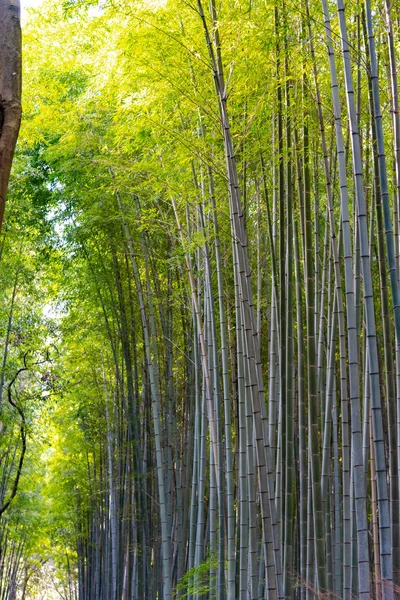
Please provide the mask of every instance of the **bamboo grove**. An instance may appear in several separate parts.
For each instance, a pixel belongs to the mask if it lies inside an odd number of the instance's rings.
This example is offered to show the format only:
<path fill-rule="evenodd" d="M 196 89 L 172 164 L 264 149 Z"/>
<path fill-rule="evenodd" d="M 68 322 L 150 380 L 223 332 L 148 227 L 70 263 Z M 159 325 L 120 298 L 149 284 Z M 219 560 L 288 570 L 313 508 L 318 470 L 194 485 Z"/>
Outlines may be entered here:
<path fill-rule="evenodd" d="M 398 79 L 400 59 L 400 4 L 395 0 L 249 0 L 82 3 L 47 0 L 24 18 L 23 121 L 10 184 L 2 242 L 9 250 L 1 258 L 0 271 L 5 279 L 0 320 L 2 330 L 0 500 L 11 499 L 0 516 L 0 599 L 35 598 L 34 589 L 49 572 L 62 598 L 70 600 L 189 600 L 394 599 L 400 595 L 400 126 Z"/>

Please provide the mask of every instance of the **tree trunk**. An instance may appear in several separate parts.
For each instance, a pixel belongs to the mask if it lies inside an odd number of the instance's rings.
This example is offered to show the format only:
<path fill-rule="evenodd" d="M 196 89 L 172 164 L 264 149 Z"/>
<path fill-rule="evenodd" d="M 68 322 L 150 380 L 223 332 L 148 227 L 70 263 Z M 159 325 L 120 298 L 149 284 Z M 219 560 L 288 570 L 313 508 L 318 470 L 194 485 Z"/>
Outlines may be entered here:
<path fill-rule="evenodd" d="M 21 117 L 21 44 L 20 11 L 20 0 L 0 0 L 0 230 L 3 221 L 5 202 L 13 156 L 18 136 Z"/>

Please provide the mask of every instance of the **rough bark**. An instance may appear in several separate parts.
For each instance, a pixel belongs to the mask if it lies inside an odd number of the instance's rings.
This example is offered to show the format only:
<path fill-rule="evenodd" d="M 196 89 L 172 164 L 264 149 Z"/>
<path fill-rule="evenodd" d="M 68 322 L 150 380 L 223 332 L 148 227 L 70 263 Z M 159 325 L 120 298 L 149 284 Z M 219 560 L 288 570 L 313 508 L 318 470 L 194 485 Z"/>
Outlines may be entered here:
<path fill-rule="evenodd" d="M 20 15 L 20 0 L 0 0 L 0 230 L 3 221 L 6 197 L 14 152 L 18 136 L 22 111 L 21 106 L 21 38 Z"/>

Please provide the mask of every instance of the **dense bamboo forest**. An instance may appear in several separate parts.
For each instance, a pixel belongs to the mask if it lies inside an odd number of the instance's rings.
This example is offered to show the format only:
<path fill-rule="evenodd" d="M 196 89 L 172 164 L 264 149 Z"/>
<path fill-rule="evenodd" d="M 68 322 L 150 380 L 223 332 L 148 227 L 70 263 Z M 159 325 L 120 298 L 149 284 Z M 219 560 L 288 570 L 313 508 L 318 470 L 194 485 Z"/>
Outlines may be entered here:
<path fill-rule="evenodd" d="M 43 0 L 23 9 L 21 41 L 19 0 L 0 1 L 0 600 L 351 600 L 396 600 L 400 595 L 400 121 L 398 71 L 400 67 L 400 0 L 197 0 Z"/>

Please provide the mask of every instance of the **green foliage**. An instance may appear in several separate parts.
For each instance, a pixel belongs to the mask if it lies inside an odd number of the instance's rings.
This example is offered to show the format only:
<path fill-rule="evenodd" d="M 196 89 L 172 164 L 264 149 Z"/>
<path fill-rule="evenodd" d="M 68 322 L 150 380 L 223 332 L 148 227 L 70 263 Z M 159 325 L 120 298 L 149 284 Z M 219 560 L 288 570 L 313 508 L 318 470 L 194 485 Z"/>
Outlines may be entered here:
<path fill-rule="evenodd" d="M 184 575 L 175 589 L 175 592 L 179 598 L 196 597 L 197 594 L 200 597 L 204 595 L 211 599 L 217 597 L 215 590 L 216 577 L 213 574 L 210 578 L 210 573 L 215 573 L 218 567 L 218 554 L 210 552 L 205 560 L 197 566 L 191 569 Z"/>
<path fill-rule="evenodd" d="M 129 454 L 121 441 L 134 420 L 127 396 L 126 346 L 139 357 L 135 392 L 142 412 L 135 418 L 148 424 L 150 406 L 137 290 L 130 261 L 135 254 L 147 312 L 150 306 L 143 249 L 148 248 L 149 286 L 153 294 L 157 348 L 161 381 L 173 380 L 174 396 L 169 388 L 161 394 L 163 418 L 169 424 L 171 403 L 179 432 L 192 425 L 193 382 L 188 380 L 193 318 L 186 267 L 188 254 L 202 302 L 205 271 L 204 258 L 206 245 L 211 248 L 211 281 L 216 302 L 217 276 L 215 267 L 213 199 L 218 217 L 230 353 L 236 345 L 232 240 L 225 150 L 213 80 L 199 16 L 190 4 L 178 0 L 98 3 L 91 0 L 46 0 L 29 14 L 24 31 L 24 115 L 7 206 L 6 222 L 0 238 L 0 337 L 5 354 L 2 376 L 6 385 L 29 355 L 29 370 L 14 392 L 27 417 L 28 449 L 20 489 L 5 519 L 16 540 L 24 540 L 23 560 L 40 580 L 41 567 L 51 562 L 60 581 L 76 578 L 78 529 L 90 527 L 94 503 L 104 509 L 106 493 L 103 472 L 108 439 L 106 408 L 113 411 L 110 437 L 116 441 L 114 451 Z M 276 76 L 277 42 L 285 40 L 292 91 L 291 105 L 284 109 L 284 121 L 290 116 L 297 162 L 293 168 L 293 186 L 301 188 L 301 135 L 305 123 L 309 125 L 313 160 L 312 171 L 319 240 L 313 250 L 322 260 L 326 207 L 326 195 L 319 127 L 311 100 L 304 116 L 302 90 L 304 72 L 309 74 L 310 98 L 314 93 L 311 56 L 301 43 L 303 8 L 293 0 L 284 3 L 291 19 L 280 24 L 278 41 L 273 18 L 276 2 L 220 2 L 218 22 L 209 25 L 220 33 L 231 131 L 245 210 L 250 266 L 255 278 L 259 261 L 256 237 L 261 229 L 261 266 L 262 368 L 268 374 L 272 248 L 267 229 L 267 211 L 277 199 L 279 159 L 276 136 L 277 86 L 289 82 L 285 68 Z M 319 3 L 310 3 L 327 139 L 332 139 L 332 158 L 335 150 L 330 83 Z M 185 575 L 176 588 L 179 597 L 210 593 L 210 573 L 218 568 L 217 556 L 212 555 Z M 18 448 L 19 424 L 17 412 L 6 404 L 2 395 L 0 419 L 7 435 L 0 434 L 0 454 L 11 440 Z M 157 499 L 151 426 L 142 435 L 148 440 L 149 470 L 146 482 Z M 378 260 L 373 262 L 375 308 L 380 309 Z M 367 78 L 361 70 L 359 92 L 362 107 L 368 104 Z M 370 114 L 362 109 L 359 124 L 365 140 L 369 136 Z M 178 233 L 171 199 L 176 203 L 183 232 L 183 244 Z M 172 379 L 167 367 L 166 344 L 173 343 Z M 294 203 L 295 221 L 301 222 L 300 193 Z M 388 87 L 382 90 L 383 105 L 390 103 Z M 332 176 L 335 199 L 339 196 L 338 179 Z M 338 46 L 339 30 L 335 20 L 332 34 Z M 335 202 L 334 219 L 340 219 L 340 201 Z M 358 11 L 358 3 L 350 1 L 350 15 Z M 124 224 L 130 232 L 132 248 L 127 243 Z M 371 174 L 365 186 L 371 197 Z M 227 377 L 233 376 L 236 366 L 233 361 Z M 171 325 L 162 321 L 171 312 Z M 349 31 L 355 39 L 355 20 Z M 349 176 L 351 203 L 354 189 Z M 378 334 L 382 339 L 382 325 L 378 321 Z M 239 428 L 231 433 L 235 444 Z"/>

